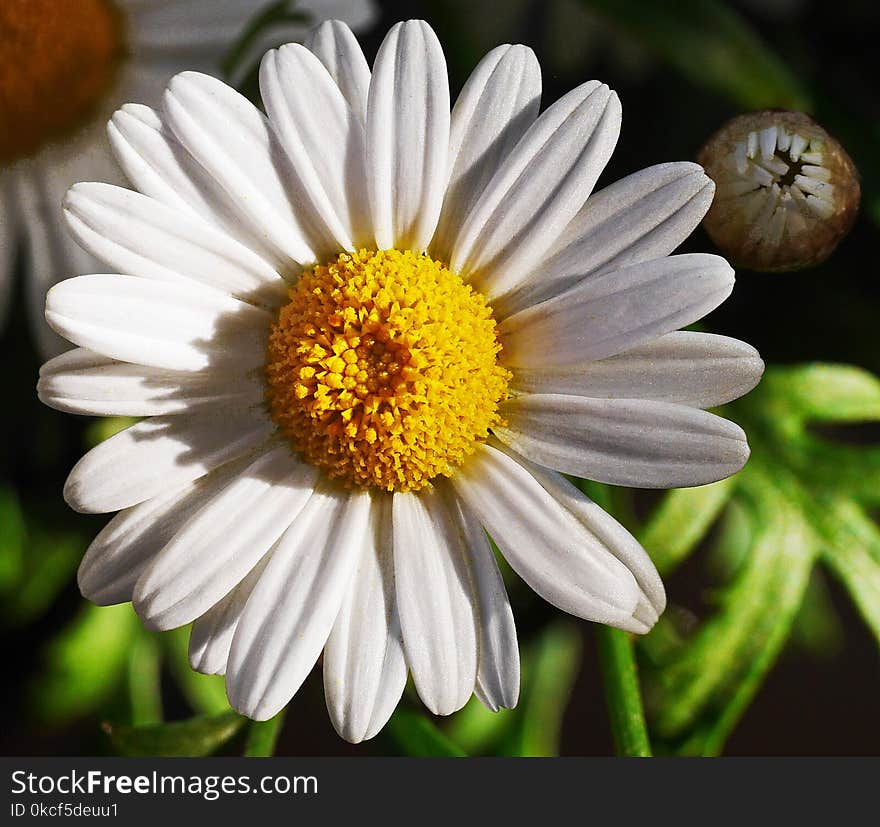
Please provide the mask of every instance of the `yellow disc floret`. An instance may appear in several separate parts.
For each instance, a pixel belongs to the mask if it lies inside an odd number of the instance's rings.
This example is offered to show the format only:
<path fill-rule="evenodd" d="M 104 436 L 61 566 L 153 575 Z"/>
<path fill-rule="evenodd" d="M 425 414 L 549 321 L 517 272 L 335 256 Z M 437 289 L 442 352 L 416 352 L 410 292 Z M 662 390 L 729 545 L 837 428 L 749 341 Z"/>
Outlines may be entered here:
<path fill-rule="evenodd" d="M 345 482 L 389 490 L 417 490 L 439 475 L 450 475 L 499 422 L 498 403 L 506 397 L 509 372 L 498 363 L 499 343 L 492 311 L 483 297 L 441 263 L 417 252 L 392 250 L 376 251 L 360 250 L 301 274 L 270 333 L 266 369 L 269 402 L 274 419 L 305 459 Z"/>

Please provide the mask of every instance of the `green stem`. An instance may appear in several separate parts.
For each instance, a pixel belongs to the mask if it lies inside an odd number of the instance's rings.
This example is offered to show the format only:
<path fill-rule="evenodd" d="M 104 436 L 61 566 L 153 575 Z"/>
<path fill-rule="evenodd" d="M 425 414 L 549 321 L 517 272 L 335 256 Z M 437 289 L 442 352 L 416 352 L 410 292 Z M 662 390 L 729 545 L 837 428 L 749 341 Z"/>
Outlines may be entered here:
<path fill-rule="evenodd" d="M 597 643 L 611 728 L 618 756 L 648 757 L 652 755 L 643 709 L 634 654 L 631 640 L 625 632 L 599 624 L 597 628 Z"/>
<path fill-rule="evenodd" d="M 249 728 L 244 753 L 245 757 L 271 757 L 274 753 L 276 742 L 284 723 L 286 709 L 283 710 L 267 721 L 252 722 Z"/>

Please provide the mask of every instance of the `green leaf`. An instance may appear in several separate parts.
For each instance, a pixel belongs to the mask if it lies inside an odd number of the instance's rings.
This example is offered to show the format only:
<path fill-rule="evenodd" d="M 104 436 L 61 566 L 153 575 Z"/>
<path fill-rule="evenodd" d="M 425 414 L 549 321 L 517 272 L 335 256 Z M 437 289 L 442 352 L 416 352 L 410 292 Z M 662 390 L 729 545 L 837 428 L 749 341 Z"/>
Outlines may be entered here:
<path fill-rule="evenodd" d="M 248 757 L 269 757 L 274 754 L 275 746 L 285 719 L 286 709 L 283 710 L 267 721 L 252 721 L 249 725 L 244 755 Z"/>
<path fill-rule="evenodd" d="M 759 405 L 763 410 L 765 419 L 777 417 L 782 409 L 803 424 L 813 421 L 821 421 L 838 423 L 880 420 L 880 380 L 869 372 L 855 366 L 826 363 L 813 363 L 791 367 L 775 367 L 768 370 L 753 398 L 747 397 L 750 410 Z"/>
<path fill-rule="evenodd" d="M 75 620 L 47 645 L 44 655 L 44 666 L 39 679 L 32 686 L 29 696 L 30 704 L 35 716 L 45 723 L 59 725 L 92 711 L 107 699 L 121 683 L 125 675 L 130 650 L 139 628 L 139 622 L 129 604 L 101 608 L 87 603 Z"/>
<path fill-rule="evenodd" d="M 209 715 L 216 715 L 230 709 L 226 693 L 224 676 L 200 674 L 192 669 L 189 662 L 188 647 L 190 627 L 186 626 L 162 634 L 162 639 L 168 659 L 169 668 L 176 683 L 192 708 L 196 711 Z"/>
<path fill-rule="evenodd" d="M 404 706 L 399 706 L 387 724 L 388 733 L 405 755 L 420 757 L 463 757 L 467 754 L 424 715 Z"/>
<path fill-rule="evenodd" d="M 0 594 L 7 595 L 20 583 L 24 570 L 23 554 L 25 539 L 25 528 L 24 519 L 17 494 L 11 486 L 1 486 L 0 491 Z"/>
<path fill-rule="evenodd" d="M 632 642 L 626 632 L 598 624 L 596 631 L 599 656 L 605 687 L 606 700 L 612 733 L 618 756 L 648 757 L 652 754 L 646 726 Z"/>
<path fill-rule="evenodd" d="M 130 709 L 130 722 L 134 725 L 141 725 L 159 723 L 163 720 L 161 694 L 161 654 L 157 641 L 153 635 L 142 630 L 136 636 L 128 654 L 127 665 L 128 698 Z"/>
<path fill-rule="evenodd" d="M 126 756 L 173 757 L 198 757 L 211 755 L 229 741 L 243 728 L 247 719 L 232 711 L 213 716 L 200 716 L 185 721 L 141 726 L 121 726 L 105 723 L 103 727 L 117 753 Z"/>
<path fill-rule="evenodd" d="M 787 636 L 804 594 L 816 553 L 814 536 L 802 518 L 800 509 L 778 485 L 778 478 L 769 481 L 753 468 L 741 475 L 741 483 L 745 485 L 755 514 L 752 544 L 743 566 L 735 578 L 718 596 L 719 608 L 663 668 L 659 678 L 660 695 L 653 700 L 657 703 L 656 730 L 667 740 L 681 736 L 703 716 L 711 717 L 710 734 L 703 739 L 714 751 L 721 743 L 776 657 Z"/>
<path fill-rule="evenodd" d="M 581 651 L 581 637 L 578 627 L 571 622 L 561 621 L 547 627 L 538 639 L 528 647 L 523 656 L 521 697 L 517 709 L 517 722 L 504 749 L 505 754 L 532 757 L 553 756 L 558 754 L 563 716 L 568 705 L 579 667 Z"/>
<path fill-rule="evenodd" d="M 829 503 L 819 517 L 821 521 L 821 547 L 822 559 L 848 591 L 866 623 L 880 643 L 880 530 L 861 508 L 855 504 L 846 502 Z"/>
<path fill-rule="evenodd" d="M 596 10 L 666 61 L 692 82 L 722 94 L 745 109 L 781 108 L 810 111 L 809 97 L 792 72 L 738 13 L 719 0 L 583 0 L 587 6 Z"/>
<path fill-rule="evenodd" d="M 495 744 L 501 741 L 516 722 L 518 711 L 502 708 L 495 712 L 489 710 L 475 697 L 471 697 L 467 704 L 457 713 L 451 717 L 447 729 L 450 739 L 470 755 L 489 753 Z"/>
<path fill-rule="evenodd" d="M 704 537 L 732 494 L 735 484 L 734 477 L 711 484 L 694 488 L 673 490 L 665 496 L 641 530 L 637 532 L 637 538 L 648 552 L 661 574 L 667 574 L 673 570 L 688 556 Z"/>

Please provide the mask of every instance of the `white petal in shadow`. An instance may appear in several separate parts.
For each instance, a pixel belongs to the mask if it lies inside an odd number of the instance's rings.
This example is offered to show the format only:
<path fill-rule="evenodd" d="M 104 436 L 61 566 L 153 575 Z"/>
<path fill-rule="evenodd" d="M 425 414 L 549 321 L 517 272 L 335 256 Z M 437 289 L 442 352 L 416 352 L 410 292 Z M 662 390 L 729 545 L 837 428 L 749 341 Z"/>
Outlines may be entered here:
<path fill-rule="evenodd" d="M 238 218 L 238 211 L 231 198 L 190 154 L 168 127 L 161 114 L 146 106 L 135 104 L 127 104 L 114 114 L 106 130 L 117 161 L 131 183 L 142 193 L 176 210 L 197 215 L 239 241 L 265 260 L 271 268 L 287 276 L 291 263 L 289 258 L 267 243 L 260 228 L 252 230 Z"/>
<path fill-rule="evenodd" d="M 495 301 L 493 305 L 497 318 L 502 319 L 517 311 L 559 294 L 574 284 L 588 277 L 668 255 L 690 235 L 702 219 L 711 204 L 715 185 L 696 163 L 678 162 L 652 166 L 619 180 L 591 196 L 569 224 L 545 259 L 517 289 Z"/>
<path fill-rule="evenodd" d="M 252 411 L 232 412 L 214 409 L 205 413 L 183 416 L 157 417 L 142 421 L 100 443 L 78 461 L 65 482 L 64 498 L 73 509 L 84 513 L 105 513 L 129 507 L 184 485 L 237 458 L 256 451 L 275 432 L 275 426 L 266 416 Z"/>
<path fill-rule="evenodd" d="M 214 497 L 243 467 L 240 460 L 222 466 L 196 481 L 188 483 L 182 488 L 171 488 L 142 503 L 125 509 L 113 517 L 91 543 L 78 569 L 78 585 L 85 598 L 99 605 L 110 605 L 131 601 L 135 583 L 147 566 L 193 514 Z"/>
<path fill-rule="evenodd" d="M 265 400 L 265 385 L 259 372 L 228 374 L 208 369 L 203 371 L 174 371 L 117 361 L 81 348 L 75 348 L 55 357 L 41 367 L 37 387 L 38 397 L 46 405 L 69 413 L 94 416 L 124 416 L 143 417 L 178 413 L 183 414 L 210 407 L 255 408 Z"/>
<path fill-rule="evenodd" d="M 520 659 L 514 618 L 504 583 L 486 534 L 473 513 L 461 499 L 457 497 L 448 481 L 434 482 L 442 492 L 452 518 L 461 537 L 478 607 L 479 654 L 477 678 L 480 700 L 494 712 L 502 707 L 513 708 L 518 701 L 520 680 Z"/>
<path fill-rule="evenodd" d="M 496 448 L 484 444 L 458 471 L 451 481 L 458 494 L 487 530 L 512 568 L 543 598 L 564 611 L 579 617 L 634 631 L 645 631 L 644 625 L 635 621 L 632 614 L 645 598 L 633 574 L 591 527 L 557 501 L 523 465 Z"/>
<path fill-rule="evenodd" d="M 227 669 L 227 691 L 232 707 L 255 720 L 266 720 L 276 714 L 296 692 L 314 665 L 326 642 L 365 544 L 370 514 L 370 495 L 363 491 L 349 491 L 328 488 L 315 493 L 306 507 L 278 543 L 261 578 L 251 595 L 235 631 Z"/>
<path fill-rule="evenodd" d="M 316 217 L 297 207 L 294 196 L 289 189 L 289 171 L 284 154 L 266 117 L 244 97 L 221 81 L 201 73 L 183 72 L 170 81 L 163 100 L 163 117 L 179 141 L 227 194 L 239 220 L 281 256 L 287 257 L 292 265 L 312 263 L 316 258 L 309 239 L 316 230 Z"/>
<path fill-rule="evenodd" d="M 584 203 L 612 153 L 620 131 L 621 111 L 617 96 L 606 85 L 591 81 L 570 92 L 541 114 L 496 173 L 464 221 L 451 260 L 452 268 L 477 286 L 492 300 L 510 291 L 531 274 Z"/>
<path fill-rule="evenodd" d="M 437 230 L 431 244 L 432 255 L 444 261 L 449 260 L 465 218 L 497 170 L 535 120 L 540 108 L 541 86 L 540 66 L 532 50 L 524 45 L 503 45 L 489 52 L 481 61 L 468 79 L 452 110 L 449 157 L 450 177 Z"/>
<path fill-rule="evenodd" d="M 528 394 L 504 401 L 499 409 L 507 425 L 493 429 L 498 438 L 531 461 L 552 469 L 608 484 L 648 488 L 665 488 L 698 486 L 728 477 L 741 469 L 750 455 L 745 434 L 738 425 L 708 412 L 682 405 L 638 399 L 598 399 L 556 394 Z"/>
<path fill-rule="evenodd" d="M 727 403 L 744 395 L 757 385 L 763 373 L 764 365 L 757 351 L 746 343 L 724 336 L 698 332 L 676 331 L 606 359 L 558 368 L 548 366 L 513 370 L 512 393 L 564 394 L 606 399 L 644 399 L 682 404 L 700 408 L 709 408 Z"/>
<path fill-rule="evenodd" d="M 304 41 L 304 45 L 314 53 L 327 69 L 351 108 L 363 123 L 366 119 L 367 100 L 371 76 L 369 66 L 361 48 L 350 28 L 340 20 L 326 20 L 311 31 Z"/>
<path fill-rule="evenodd" d="M 87 275 L 65 280 L 49 290 L 46 302 L 46 320 L 54 330 L 77 345 L 118 360 L 173 370 L 198 370 L 211 367 L 242 372 L 262 366 L 265 359 L 265 346 L 272 315 L 266 311 L 195 283 L 169 283 L 123 275 Z"/>
<path fill-rule="evenodd" d="M 290 160 L 291 168 L 296 179 L 299 209 L 311 209 L 321 220 L 327 231 L 320 247 L 320 254 L 327 259 L 341 249 L 351 250 L 372 244 L 372 231 L 369 201 L 366 189 L 364 125 L 360 117 L 353 111 L 322 63 L 308 49 L 298 44 L 291 44 L 265 54 L 260 69 L 260 87 L 264 104 L 273 128 Z"/>
<path fill-rule="evenodd" d="M 198 283 L 248 302 L 274 310 L 285 301 L 287 285 L 278 273 L 256 254 L 215 226 L 192 214 L 169 207 L 150 197 L 119 187 L 97 183 L 84 183 L 73 186 L 64 199 L 64 213 L 69 229 L 80 244 L 116 272 L 163 281 Z"/>
<path fill-rule="evenodd" d="M 553 498 L 564 509 L 603 544 L 606 549 L 625 565 L 633 575 L 643 594 L 634 614 L 635 619 L 644 619 L 650 629 L 666 607 L 666 594 L 661 578 L 648 554 L 627 529 L 607 513 L 561 474 L 530 462 L 507 447 L 496 442 L 495 446 L 531 473 L 534 478 Z"/>
<path fill-rule="evenodd" d="M 429 487 L 415 494 L 395 492 L 393 504 L 395 586 L 407 663 L 422 701 L 434 714 L 447 715 L 461 708 L 473 692 L 476 678 L 478 650 L 476 597 L 465 557 L 464 540 L 438 491 Z"/>
<path fill-rule="evenodd" d="M 349 742 L 357 743 L 374 737 L 385 724 L 397 705 L 406 683 L 407 672 L 395 599 L 392 533 L 391 497 L 383 492 L 373 496 L 370 525 L 365 535 L 365 545 L 325 648 L 323 664 L 324 691 L 329 715 L 336 731 Z"/>
<path fill-rule="evenodd" d="M 379 50 L 374 66 L 368 98 L 366 130 L 367 177 L 375 239 L 379 249 L 425 250 L 433 236 L 441 209 L 448 173 L 447 163 L 450 123 L 450 101 L 446 65 L 441 46 L 432 29 L 422 20 L 396 24 L 388 33 Z"/>
<path fill-rule="evenodd" d="M 724 301 L 733 290 L 734 272 L 725 259 L 709 254 L 685 254 L 648 261 L 587 279 L 557 296 L 512 315 L 497 326 L 504 345 L 504 361 L 511 367 L 537 369 L 568 367 L 606 358 L 641 345 L 700 319 Z"/>
<path fill-rule="evenodd" d="M 249 598 L 271 556 L 270 550 L 253 568 L 234 589 L 204 614 L 193 622 L 189 642 L 189 661 L 193 669 L 204 674 L 225 675 L 229 653 L 237 624 Z"/>
<path fill-rule="evenodd" d="M 162 550 L 137 582 L 133 600 L 135 608 L 148 628 L 163 630 L 179 627 L 196 619 L 230 592 L 249 572 L 285 531 L 310 498 L 319 474 L 318 468 L 299 461 L 285 443 L 267 451 L 256 459 L 212 500 L 190 518 L 186 524 Z"/>

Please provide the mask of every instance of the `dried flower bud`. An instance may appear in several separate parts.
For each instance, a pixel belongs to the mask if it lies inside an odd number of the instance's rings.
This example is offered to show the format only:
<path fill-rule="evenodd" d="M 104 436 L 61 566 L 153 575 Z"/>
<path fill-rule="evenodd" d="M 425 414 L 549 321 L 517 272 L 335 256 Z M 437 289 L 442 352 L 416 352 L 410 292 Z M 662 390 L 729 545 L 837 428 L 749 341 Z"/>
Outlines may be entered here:
<path fill-rule="evenodd" d="M 703 223 L 714 243 L 735 263 L 751 269 L 774 272 L 802 269 L 823 262 L 852 227 L 859 206 L 860 190 L 857 168 L 839 143 L 806 114 L 796 112 L 765 111 L 738 116 L 727 122 L 703 147 L 697 159 L 717 185 L 714 201 Z"/>

